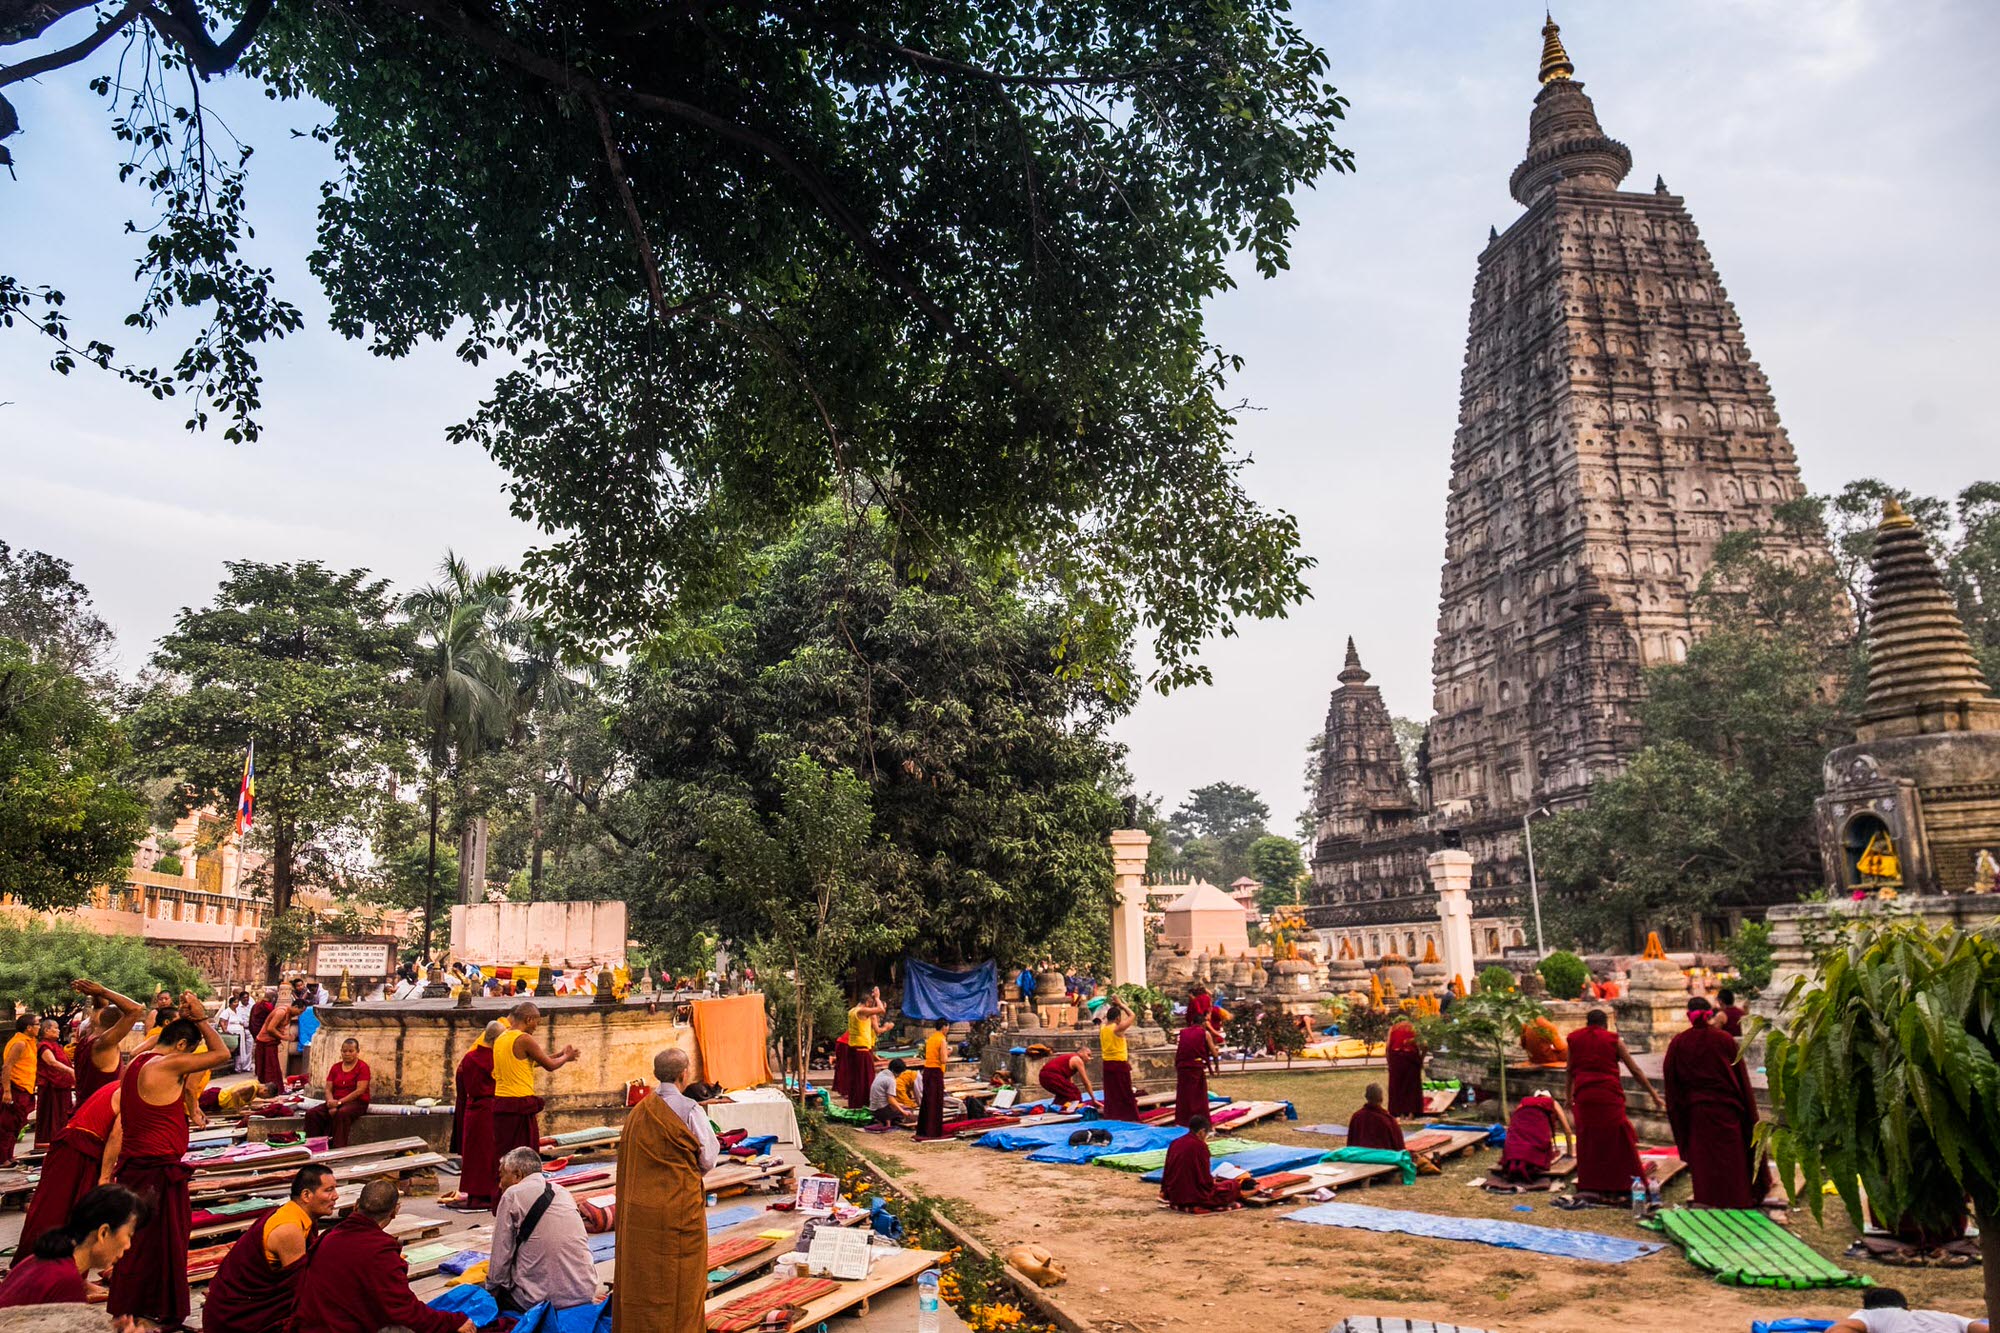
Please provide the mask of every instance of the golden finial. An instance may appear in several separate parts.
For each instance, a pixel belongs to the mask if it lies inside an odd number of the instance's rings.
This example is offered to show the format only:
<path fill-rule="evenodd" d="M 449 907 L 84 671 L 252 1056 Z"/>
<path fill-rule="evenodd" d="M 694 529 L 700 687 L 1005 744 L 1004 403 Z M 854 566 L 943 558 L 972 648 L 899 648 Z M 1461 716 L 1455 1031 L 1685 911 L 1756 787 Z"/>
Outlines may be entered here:
<path fill-rule="evenodd" d="M 1902 528 L 1915 526 L 1914 520 L 1909 516 L 1897 498 L 1889 495 L 1884 502 L 1881 523 L 1882 528 Z"/>
<path fill-rule="evenodd" d="M 1544 85 L 1559 80 L 1568 80 L 1573 76 L 1574 68 L 1561 41 L 1559 28 L 1545 9 L 1545 25 L 1542 31 L 1544 42 L 1539 74 L 1539 82 Z"/>

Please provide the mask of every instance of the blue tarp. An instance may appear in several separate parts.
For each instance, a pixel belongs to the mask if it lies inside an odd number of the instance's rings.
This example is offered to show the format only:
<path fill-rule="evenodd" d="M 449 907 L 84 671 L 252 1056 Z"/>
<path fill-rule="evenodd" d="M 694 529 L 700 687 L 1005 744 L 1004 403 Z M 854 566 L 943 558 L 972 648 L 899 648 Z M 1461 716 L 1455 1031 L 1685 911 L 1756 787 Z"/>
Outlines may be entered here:
<path fill-rule="evenodd" d="M 1752 1333 L 1822 1333 L 1833 1326 L 1833 1321 L 1805 1318 L 1788 1317 L 1770 1321 L 1753 1321 L 1751 1327 Z"/>
<path fill-rule="evenodd" d="M 905 958 L 903 975 L 904 987 L 900 1010 L 905 1017 L 921 1021 L 939 1020 L 977 1022 L 1000 1014 L 997 967 L 991 960 L 970 971 L 949 971 L 915 959 Z"/>
<path fill-rule="evenodd" d="M 744 1205 L 721 1210 L 709 1214 L 707 1218 L 707 1230 L 711 1233 L 748 1220 L 761 1214 L 765 1210 L 751 1205 Z"/>
<path fill-rule="evenodd" d="M 1345 1203 L 1327 1203 L 1283 1215 L 1285 1220 L 1485 1244 L 1510 1249 L 1604 1263 L 1621 1263 L 1660 1251 L 1665 1246 L 1656 1242 L 1643 1242 L 1595 1233 L 1544 1227 L 1508 1221 L 1444 1216 Z"/>
<path fill-rule="evenodd" d="M 547 1302 L 537 1304 L 521 1315 L 513 1326 L 513 1333 L 593 1333 L 601 1313 L 608 1314 L 610 1303 L 609 1298 L 601 1304 L 592 1304 L 557 1310 Z"/>
<path fill-rule="evenodd" d="M 1227 1163 L 1255 1175 L 1260 1176 L 1320 1163 L 1329 1155 L 1325 1150 L 1284 1145 L 1272 1145 L 1251 1150 L 1222 1155 L 1213 1159 L 1211 1168 L 1218 1168 Z M 1158 1183 L 1163 1177 L 1163 1168 L 1141 1175 L 1141 1181 Z"/>
<path fill-rule="evenodd" d="M 426 1302 L 432 1309 L 461 1315 L 477 1329 L 495 1321 L 499 1314 L 496 1300 L 483 1286 L 475 1284 L 462 1284 L 448 1289 Z"/>
<path fill-rule="evenodd" d="M 975 1146 L 1011 1152 L 1046 1148 L 1058 1145 L 1067 1146 L 1069 1137 L 1084 1125 L 1078 1121 L 1057 1124 L 994 1128 L 975 1141 Z M 1135 1123 L 1100 1119 L 1089 1123 L 1089 1127 L 1112 1131 L 1115 1141 L 1120 1131 L 1159 1134 L 1164 1128 Z M 1164 1146 L 1178 1131 L 1167 1130 L 1168 1138 L 1125 1151 L 1135 1151 Z"/>
<path fill-rule="evenodd" d="M 1164 1126 L 1155 1126 L 1115 1121 L 1097 1121 L 1090 1128 L 1108 1130 L 1112 1136 L 1112 1143 L 1070 1146 L 1065 1139 L 1030 1153 L 1027 1161 L 1066 1164 L 1087 1164 L 1100 1157 L 1117 1154 L 1151 1151 L 1163 1148 L 1186 1132 L 1183 1128 Z"/>

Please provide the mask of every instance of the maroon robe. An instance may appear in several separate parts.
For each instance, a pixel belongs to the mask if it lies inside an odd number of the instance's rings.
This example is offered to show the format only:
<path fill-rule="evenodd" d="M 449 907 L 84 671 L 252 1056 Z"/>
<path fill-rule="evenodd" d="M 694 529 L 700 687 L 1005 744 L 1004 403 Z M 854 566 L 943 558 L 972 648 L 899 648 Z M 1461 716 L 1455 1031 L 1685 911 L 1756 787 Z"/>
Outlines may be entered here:
<path fill-rule="evenodd" d="M 842 1032 L 834 1041 L 832 1049 L 831 1066 L 832 1078 L 831 1095 L 852 1104 L 851 1081 L 852 1071 L 846 1034 Z"/>
<path fill-rule="evenodd" d="M 1348 1124 L 1347 1142 L 1350 1147 L 1401 1151 L 1405 1149 L 1405 1140 L 1402 1129 L 1396 1118 L 1381 1107 L 1365 1102 L 1351 1118 Z"/>
<path fill-rule="evenodd" d="M 1529 1096 L 1517 1106 L 1508 1121 L 1499 1174 L 1512 1181 L 1532 1182 L 1546 1176 L 1555 1159 L 1554 1145 L 1556 1120 L 1556 1105 L 1550 1097 Z"/>
<path fill-rule="evenodd" d="M 472 1205 L 491 1208 L 497 1198 L 497 1155 L 493 1147 L 492 1103 L 495 1090 L 492 1047 L 478 1044 L 461 1059 L 456 1074 L 456 1106 L 453 1131 L 453 1147 L 461 1155 L 460 1192 Z"/>
<path fill-rule="evenodd" d="M 1207 1114 L 1208 1107 L 1207 1070 L 1208 1042 L 1206 1025 L 1197 1020 L 1182 1029 L 1177 1042 L 1175 1057 L 1176 1080 L 1175 1125 L 1189 1125 L 1196 1114 Z"/>
<path fill-rule="evenodd" d="M 1754 1164 L 1751 1138 L 1758 1116 L 1746 1066 L 1738 1059 L 1737 1042 L 1725 1032 L 1710 1025 L 1706 1013 L 1689 1015 L 1693 1026 L 1671 1039 L 1663 1061 L 1664 1091 L 1676 1146 L 1692 1175 L 1694 1204 L 1727 1209 L 1749 1209 L 1760 1203 L 1753 1188 Z"/>
<path fill-rule="evenodd" d="M 919 1139 L 943 1138 L 944 1110 L 944 1069 L 926 1066 L 921 1069 L 921 1089 L 916 1134 Z"/>
<path fill-rule="evenodd" d="M 1716 1025 L 1733 1037 L 1741 1037 L 1741 1025 L 1743 1018 L 1747 1016 L 1747 1010 L 1740 1006 L 1731 1005 L 1723 1007 L 1719 1010 L 1720 1020 Z"/>
<path fill-rule="evenodd" d="M 283 1038 L 269 1043 L 261 1039 L 266 1022 L 276 1007 L 271 1001 L 259 1000 L 252 1008 L 249 1020 L 249 1032 L 253 1039 L 253 1073 L 260 1085 L 275 1085 L 281 1092 L 284 1086 L 284 1062 L 282 1052 Z"/>
<path fill-rule="evenodd" d="M 1387 1107 L 1390 1114 L 1400 1119 L 1421 1118 L 1424 1114 L 1422 1079 L 1424 1055 L 1413 1026 L 1405 1021 L 1392 1026 L 1386 1045 L 1386 1057 L 1388 1078 Z"/>
<path fill-rule="evenodd" d="M 1163 1201 L 1177 1210 L 1201 1212 L 1225 1210 L 1241 1207 L 1240 1190 L 1217 1183 L 1213 1175 L 1211 1154 L 1207 1142 L 1199 1135 L 1189 1132 L 1174 1140 L 1167 1148 L 1160 1193 Z"/>
<path fill-rule="evenodd" d="M 367 1333 L 399 1325 L 416 1333 L 454 1333 L 465 1321 L 462 1315 L 432 1309 L 413 1296 L 401 1245 L 357 1209 L 328 1231 L 311 1252 L 297 1286 L 295 1333 Z"/>
<path fill-rule="evenodd" d="M 1102 1064 L 1103 1086 L 1100 1105 L 1104 1118 L 1113 1120 L 1138 1122 L 1140 1114 L 1137 1104 L 1129 1061 L 1104 1060 Z"/>
<path fill-rule="evenodd" d="M 1618 1054 L 1619 1038 L 1607 1029 L 1584 1027 L 1568 1034 L 1568 1066 L 1571 1078 L 1571 1111 L 1574 1121 L 1577 1163 L 1576 1184 L 1580 1191 L 1611 1195 L 1628 1194 L 1632 1178 L 1643 1176 L 1635 1132 L 1628 1117 Z"/>
<path fill-rule="evenodd" d="M 121 1054 L 110 1071 L 101 1071 L 94 1065 L 91 1051 L 80 1049 L 75 1067 L 75 1104 L 80 1107 L 101 1087 L 117 1085 L 122 1075 L 124 1062 Z"/>
<path fill-rule="evenodd" d="M 330 1068 L 326 1077 L 327 1106 L 310 1109 L 304 1117 L 304 1132 L 308 1137 L 329 1136 L 331 1148 L 340 1149 L 348 1146 L 352 1126 L 368 1109 L 369 1100 L 366 1096 L 335 1109 L 332 1102 L 354 1092 L 361 1082 L 371 1081 L 372 1076 L 366 1061 L 357 1060 L 353 1071 L 349 1071 L 338 1061 Z"/>
<path fill-rule="evenodd" d="M 496 1095 L 491 1100 L 491 1140 L 496 1183 L 498 1161 L 514 1148 L 525 1147 L 539 1151 L 540 1141 L 539 1113 L 545 1103 L 539 1096 L 521 1097 L 501 1097 Z"/>
<path fill-rule="evenodd" d="M 1078 1057 L 1072 1054 L 1060 1054 L 1052 1057 L 1042 1065 L 1039 1074 L 1039 1082 L 1042 1089 L 1057 1103 L 1063 1105 L 1073 1104 L 1081 1100 L 1082 1093 L 1073 1076 L 1074 1063 Z"/>
<path fill-rule="evenodd" d="M 42 1041 L 39 1045 L 38 1089 L 34 1144 L 37 1151 L 46 1150 L 59 1136 L 68 1123 L 73 1107 L 74 1072 L 54 1062 L 64 1062 L 62 1048 L 56 1042 Z"/>
<path fill-rule="evenodd" d="M 4 1089 L 0 1089 L 0 1166 L 13 1167 L 21 1131 L 32 1121 L 36 1101 L 35 1094 L 9 1082 Z"/>
<path fill-rule="evenodd" d="M 848 1093 L 848 1109 L 860 1110 L 869 1109 L 870 1090 L 877 1070 L 877 1060 L 873 1048 L 857 1048 L 850 1045 L 846 1048 L 849 1070 Z"/>
<path fill-rule="evenodd" d="M 24 1214 L 21 1233 L 14 1250 L 17 1256 L 29 1255 L 41 1235 L 64 1224 L 72 1207 L 98 1183 L 104 1145 L 111 1126 L 113 1101 L 119 1094 L 114 1086 L 101 1089 L 81 1106 L 46 1155 L 39 1180 Z"/>
<path fill-rule="evenodd" d="M 299 1283 L 307 1267 L 305 1260 L 274 1271 L 264 1245 L 265 1224 L 275 1209 L 259 1214 L 225 1256 L 205 1291 L 202 1327 L 203 1333 L 267 1333 L 284 1329 L 293 1312 Z"/>
<path fill-rule="evenodd" d="M 86 1287 L 83 1277 L 71 1257 L 65 1255 L 55 1259 L 31 1257 L 16 1264 L 0 1287 L 0 1308 L 86 1303 Z"/>
<path fill-rule="evenodd" d="M 139 1092 L 139 1076 L 158 1053 L 149 1053 L 135 1058 L 125 1071 L 119 1089 L 119 1117 L 123 1122 L 121 1156 L 114 1180 L 151 1200 L 154 1208 L 152 1219 L 135 1233 L 131 1246 L 110 1272 L 108 1312 L 113 1315 L 138 1315 L 169 1329 L 185 1322 L 190 1309 L 188 1258 L 191 1217 L 188 1183 L 194 1172 L 181 1160 L 188 1147 L 188 1122 L 182 1101 L 177 1100 L 162 1107 L 147 1103 Z"/>

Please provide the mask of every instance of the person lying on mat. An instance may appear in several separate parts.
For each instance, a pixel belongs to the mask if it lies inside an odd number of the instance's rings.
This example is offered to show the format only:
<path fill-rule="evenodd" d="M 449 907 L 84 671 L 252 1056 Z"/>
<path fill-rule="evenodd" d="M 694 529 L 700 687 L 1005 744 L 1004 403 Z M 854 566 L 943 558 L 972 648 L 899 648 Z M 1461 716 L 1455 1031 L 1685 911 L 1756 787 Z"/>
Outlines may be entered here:
<path fill-rule="evenodd" d="M 1972 1319 L 1936 1310 L 1911 1310 L 1904 1295 L 1896 1289 L 1879 1287 L 1865 1293 L 1862 1309 L 1831 1326 L 1827 1333 L 1990 1333 L 1989 1320 Z"/>
<path fill-rule="evenodd" d="M 1556 1159 L 1555 1138 L 1558 1128 L 1565 1138 L 1571 1137 L 1572 1130 L 1566 1113 L 1547 1091 L 1538 1089 L 1516 1107 L 1507 1124 L 1505 1144 L 1497 1174 L 1508 1181 L 1525 1184 L 1533 1183 L 1548 1175 Z"/>
<path fill-rule="evenodd" d="M 911 1118 L 895 1104 L 896 1081 L 907 1069 L 905 1062 L 899 1058 L 892 1060 L 874 1076 L 867 1094 L 872 1123 L 876 1126 L 901 1127 Z"/>
<path fill-rule="evenodd" d="M 1064 1052 L 1050 1056 L 1040 1069 L 1039 1082 L 1042 1089 L 1060 1106 L 1067 1107 L 1095 1095 L 1089 1078 L 1087 1057 L 1078 1052 Z"/>
<path fill-rule="evenodd" d="M 1400 1123 L 1386 1110 L 1384 1089 L 1381 1085 L 1370 1083 L 1365 1090 L 1365 1103 L 1349 1120 L 1347 1138 L 1349 1147 L 1402 1151 L 1405 1147 L 1405 1140 Z"/>
<path fill-rule="evenodd" d="M 1248 1174 L 1233 1182 L 1218 1181 L 1214 1175 L 1208 1139 L 1212 1125 L 1206 1113 L 1197 1113 L 1187 1127 L 1187 1132 L 1174 1140 L 1167 1149 L 1160 1190 L 1162 1200 L 1175 1210 L 1200 1213 L 1229 1210 L 1242 1207 L 1242 1194 L 1255 1184 Z"/>

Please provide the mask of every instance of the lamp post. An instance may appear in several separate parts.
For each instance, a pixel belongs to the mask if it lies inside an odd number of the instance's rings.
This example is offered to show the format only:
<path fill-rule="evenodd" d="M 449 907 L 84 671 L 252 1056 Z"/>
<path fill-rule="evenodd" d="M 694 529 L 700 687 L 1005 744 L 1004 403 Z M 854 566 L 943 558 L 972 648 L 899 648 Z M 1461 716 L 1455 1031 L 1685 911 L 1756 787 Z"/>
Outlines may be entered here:
<path fill-rule="evenodd" d="M 1531 901 L 1533 912 L 1538 958 L 1545 958 L 1547 954 L 1544 942 L 1535 859 L 1532 839 L 1531 820 L 1536 815 L 1547 815 L 1551 812 L 1545 806 L 1537 806 L 1523 815 L 1523 827 L 1530 877 Z"/>

